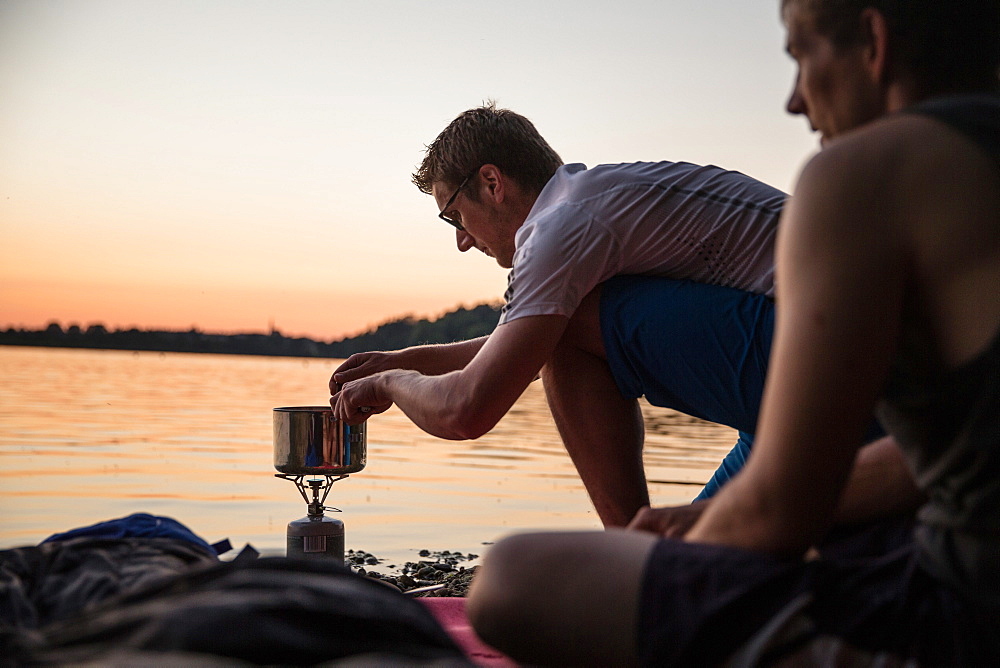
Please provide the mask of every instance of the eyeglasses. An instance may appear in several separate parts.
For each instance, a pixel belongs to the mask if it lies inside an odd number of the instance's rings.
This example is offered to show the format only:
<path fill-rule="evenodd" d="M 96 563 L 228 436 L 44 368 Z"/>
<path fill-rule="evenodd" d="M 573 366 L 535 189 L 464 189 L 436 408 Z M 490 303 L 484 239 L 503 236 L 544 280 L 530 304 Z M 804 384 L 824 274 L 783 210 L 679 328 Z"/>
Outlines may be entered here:
<path fill-rule="evenodd" d="M 457 229 L 464 231 L 464 227 L 459 220 L 449 217 L 447 214 L 461 190 L 465 187 L 473 176 L 478 172 L 478 168 L 464 179 L 449 199 L 438 215 L 439 218 L 453 226 Z"/>

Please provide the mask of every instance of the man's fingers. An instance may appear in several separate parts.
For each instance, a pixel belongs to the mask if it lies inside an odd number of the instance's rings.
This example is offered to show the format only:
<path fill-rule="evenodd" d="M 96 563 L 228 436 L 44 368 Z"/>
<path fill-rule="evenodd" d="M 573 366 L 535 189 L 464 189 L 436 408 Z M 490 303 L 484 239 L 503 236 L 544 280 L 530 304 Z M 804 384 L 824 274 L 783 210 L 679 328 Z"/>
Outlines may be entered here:
<path fill-rule="evenodd" d="M 364 354 L 353 354 L 339 366 L 335 371 L 335 375 L 342 373 L 359 366 L 365 362 L 368 356 Z"/>
<path fill-rule="evenodd" d="M 650 522 L 651 510 L 650 506 L 644 506 L 638 510 L 636 514 L 627 526 L 628 529 L 644 531 L 656 531 L 649 526 Z"/>
<path fill-rule="evenodd" d="M 665 508 L 654 509 L 646 505 L 639 510 L 627 528 L 633 530 L 644 531 L 670 538 L 680 538 L 685 535 L 698 516 L 698 512 L 689 512 L 689 507 Z"/>

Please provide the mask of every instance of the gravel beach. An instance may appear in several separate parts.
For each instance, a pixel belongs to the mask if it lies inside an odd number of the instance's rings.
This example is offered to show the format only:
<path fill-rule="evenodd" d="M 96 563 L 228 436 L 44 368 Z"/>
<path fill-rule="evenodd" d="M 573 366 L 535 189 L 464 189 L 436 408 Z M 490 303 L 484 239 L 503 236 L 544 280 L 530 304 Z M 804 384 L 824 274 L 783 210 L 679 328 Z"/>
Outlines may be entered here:
<path fill-rule="evenodd" d="M 353 571 L 391 586 L 416 597 L 465 597 L 469 588 L 479 565 L 465 566 L 470 562 L 477 560 L 480 555 L 446 550 L 442 551 L 420 550 L 418 561 L 394 564 L 365 551 L 351 549 L 345 556 L 345 562 Z"/>

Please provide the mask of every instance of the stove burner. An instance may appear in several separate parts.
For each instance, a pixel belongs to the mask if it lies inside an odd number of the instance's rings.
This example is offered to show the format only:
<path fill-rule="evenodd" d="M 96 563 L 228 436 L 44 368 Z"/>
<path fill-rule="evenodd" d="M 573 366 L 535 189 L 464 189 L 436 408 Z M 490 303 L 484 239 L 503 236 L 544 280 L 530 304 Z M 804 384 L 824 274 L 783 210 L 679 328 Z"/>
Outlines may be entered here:
<path fill-rule="evenodd" d="M 324 505 L 333 483 L 349 476 L 345 475 L 335 476 L 331 475 L 323 476 L 326 480 L 313 477 L 304 481 L 305 475 L 278 474 L 274 477 L 292 480 L 307 505 L 307 516 L 288 523 L 286 538 L 286 555 L 308 558 L 327 557 L 336 559 L 342 564 L 344 560 L 344 525 L 342 521 L 324 516 L 324 511 L 341 512 L 340 509 Z M 307 485 L 311 493 L 311 501 L 306 491 Z"/>
<path fill-rule="evenodd" d="M 324 476 L 325 481 L 314 478 L 305 481 L 312 492 L 311 502 L 306 492 L 306 485 L 302 484 L 306 475 L 278 474 L 274 476 L 292 481 L 307 505 L 308 516 L 323 516 L 324 510 L 335 512 L 342 512 L 340 509 L 323 505 L 328 495 L 333 483 L 348 477 L 348 475 L 335 476 L 331 475 Z"/>

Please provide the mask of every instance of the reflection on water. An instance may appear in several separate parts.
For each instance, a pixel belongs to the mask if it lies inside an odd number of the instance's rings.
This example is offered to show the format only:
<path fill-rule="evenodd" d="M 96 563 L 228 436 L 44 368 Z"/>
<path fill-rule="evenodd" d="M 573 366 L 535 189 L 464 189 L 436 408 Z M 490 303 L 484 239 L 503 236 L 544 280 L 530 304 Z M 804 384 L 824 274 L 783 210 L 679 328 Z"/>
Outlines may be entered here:
<path fill-rule="evenodd" d="M 36 543 L 53 533 L 138 511 L 175 517 L 210 542 L 228 537 L 236 548 L 248 542 L 264 552 L 284 553 L 286 523 L 305 515 L 305 505 L 292 483 L 274 477 L 272 458 L 272 408 L 281 406 L 325 404 L 327 384 L 336 360 L 5 347 L 0 348 L 0 548 Z M 326 502 L 343 510 L 347 548 L 363 549 L 394 560 L 412 560 L 420 548 L 481 553 L 483 545 L 510 531 L 529 528 L 596 529 L 600 525 L 550 419 L 540 384 L 535 382 L 491 433 L 473 442 L 446 441 L 423 433 L 395 408 L 368 421 L 368 467 L 335 484 Z M 683 503 L 692 498 L 736 439 L 733 431 L 669 411 L 646 406 L 646 463 L 654 504 Z"/>

